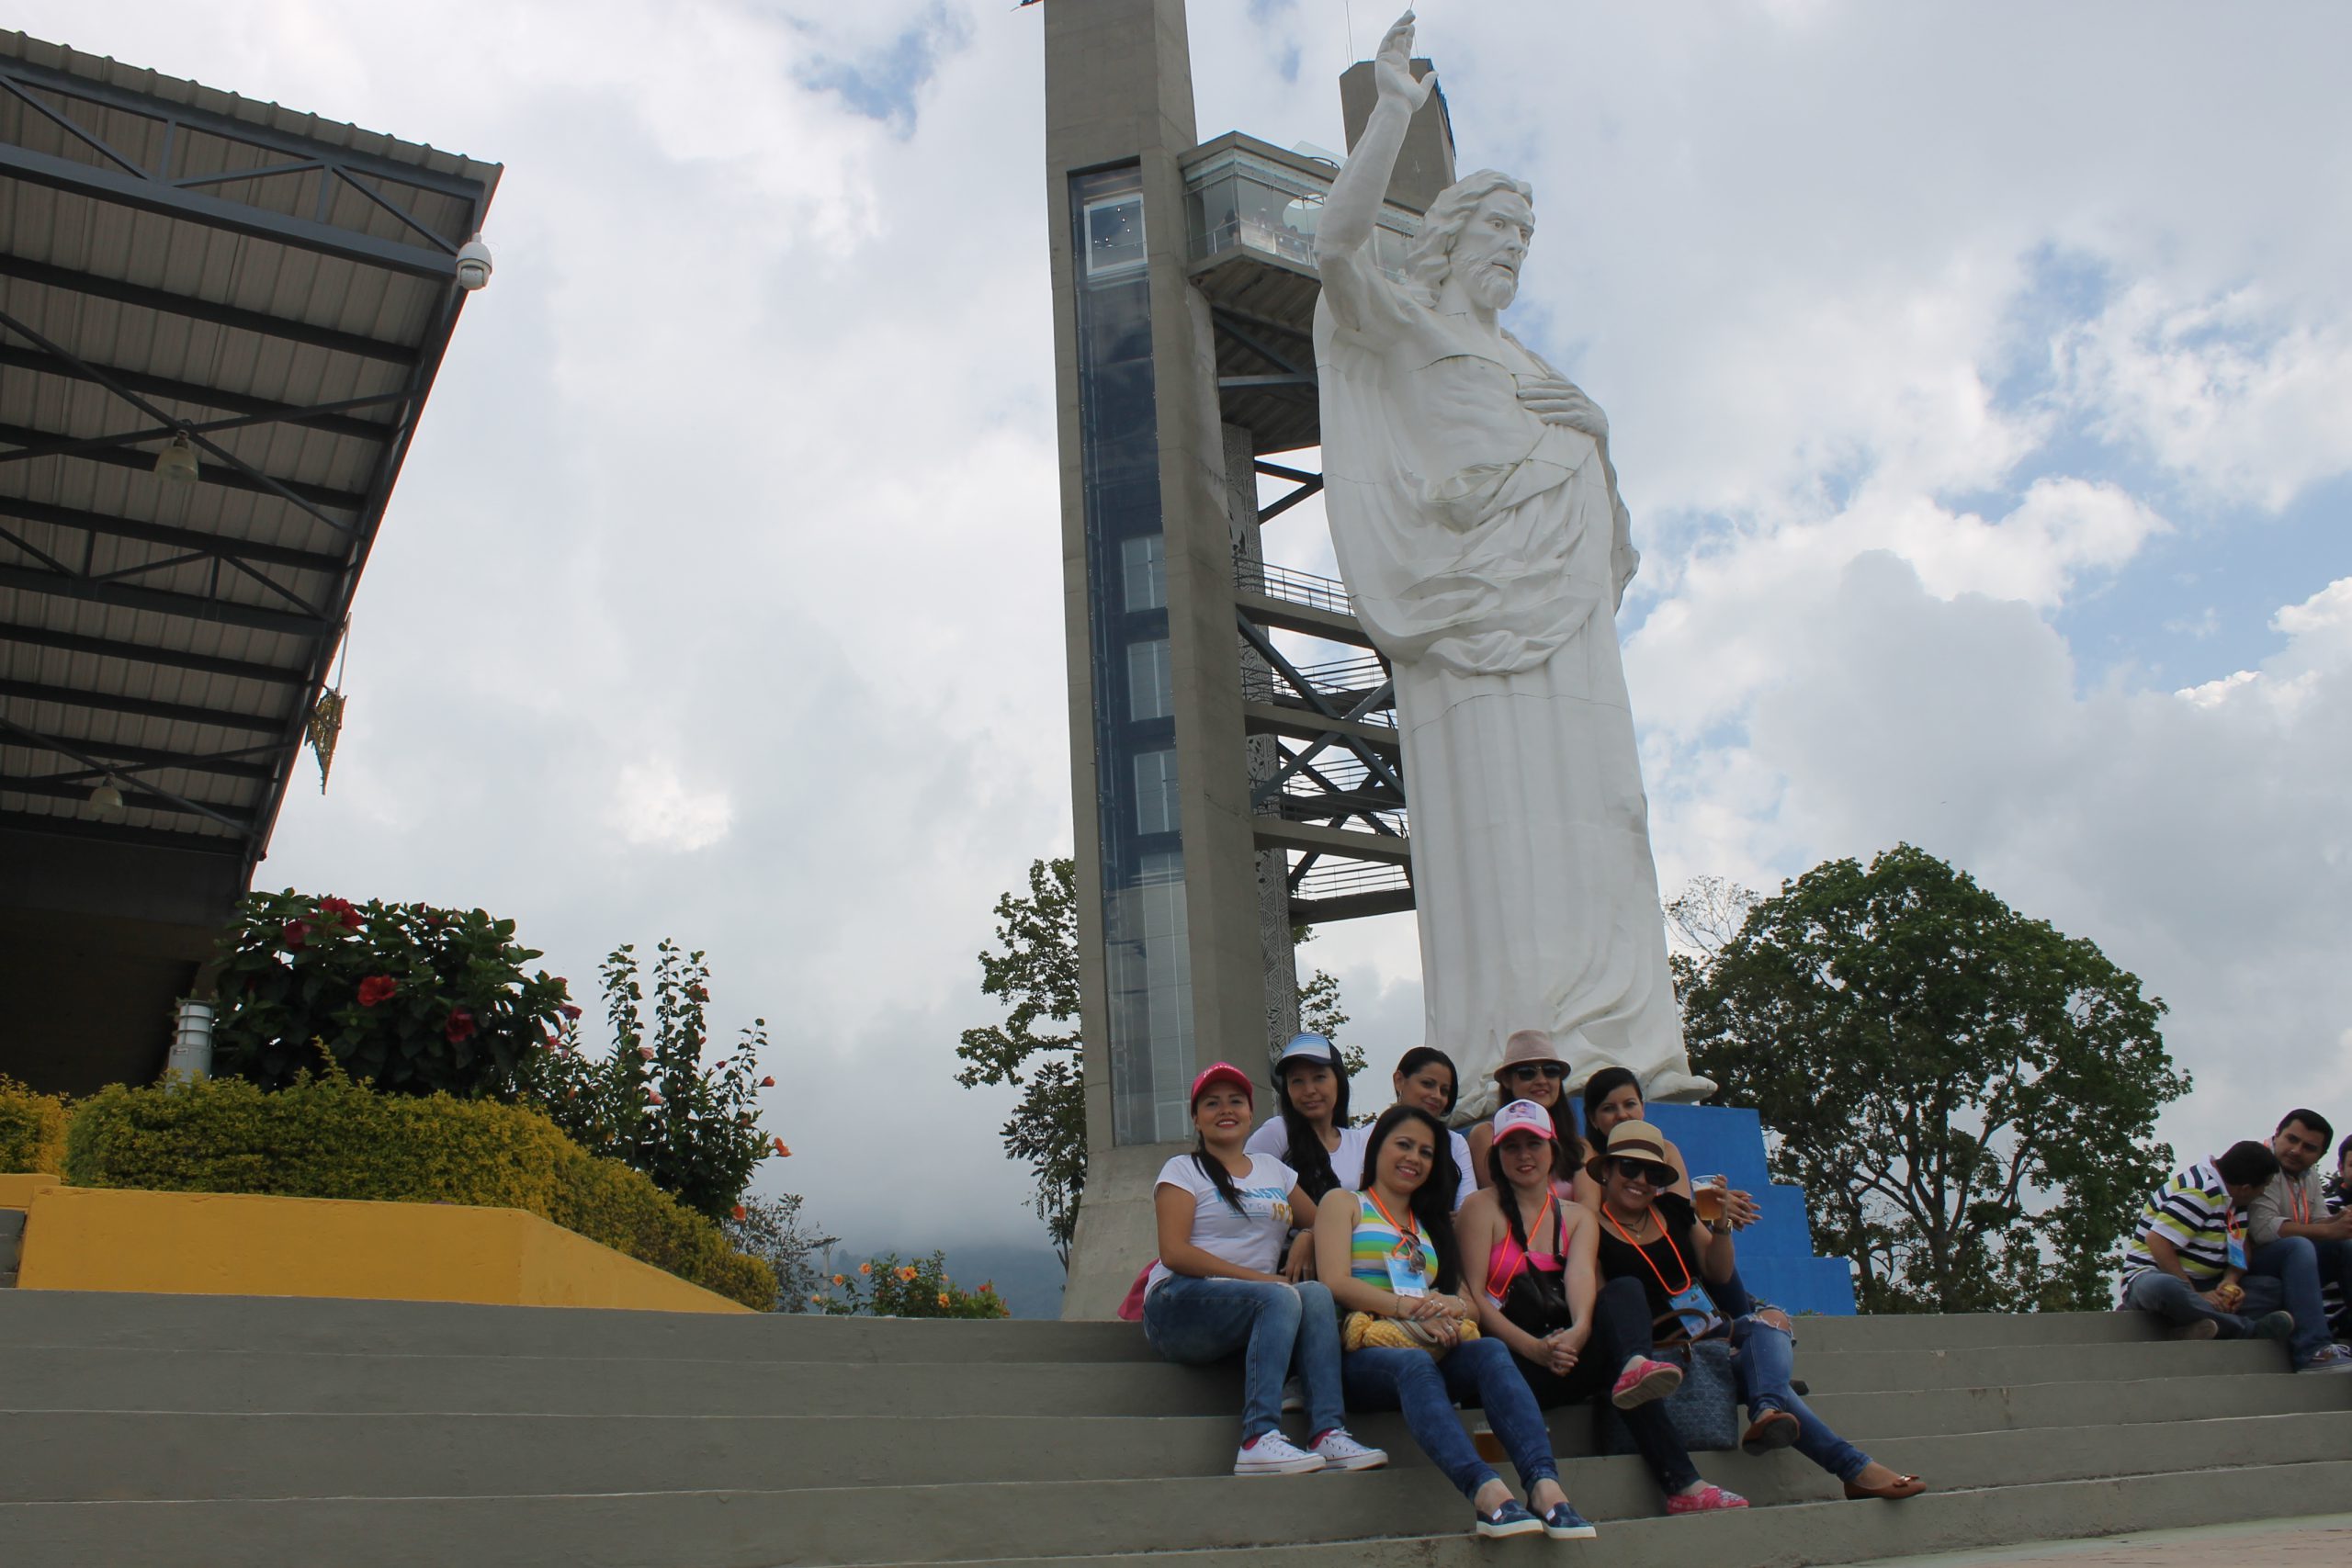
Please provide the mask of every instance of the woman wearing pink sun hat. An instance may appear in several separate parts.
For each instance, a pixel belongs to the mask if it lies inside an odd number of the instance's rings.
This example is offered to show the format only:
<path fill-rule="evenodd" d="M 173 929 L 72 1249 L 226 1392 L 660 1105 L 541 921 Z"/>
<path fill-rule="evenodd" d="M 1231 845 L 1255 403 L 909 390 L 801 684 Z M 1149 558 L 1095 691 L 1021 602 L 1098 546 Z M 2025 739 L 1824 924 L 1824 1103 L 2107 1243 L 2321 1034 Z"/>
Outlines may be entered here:
<path fill-rule="evenodd" d="M 1659 1401 L 1680 1385 L 1681 1369 L 1653 1355 L 1652 1315 L 1641 1284 L 1632 1279 L 1599 1280 L 1599 1220 L 1566 1195 L 1557 1173 L 1562 1165 L 1581 1166 L 1585 1150 L 1572 1131 L 1561 1145 L 1553 1107 L 1521 1099 L 1502 1106 L 1488 1125 L 1487 1185 L 1465 1204 L 1455 1223 L 1466 1279 L 1483 1285 L 1475 1297 L 1483 1331 L 1507 1345 L 1538 1404 L 1549 1408 L 1608 1393 L 1673 1514 L 1745 1508 L 1746 1499 L 1702 1480 Z"/>

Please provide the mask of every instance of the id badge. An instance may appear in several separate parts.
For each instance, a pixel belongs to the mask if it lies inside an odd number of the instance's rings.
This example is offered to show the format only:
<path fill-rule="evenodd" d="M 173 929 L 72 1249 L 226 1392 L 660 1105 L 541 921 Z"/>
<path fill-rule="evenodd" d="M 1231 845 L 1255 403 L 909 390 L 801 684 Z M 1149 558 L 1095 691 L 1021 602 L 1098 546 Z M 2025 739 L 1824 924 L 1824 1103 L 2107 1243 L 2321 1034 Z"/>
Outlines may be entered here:
<path fill-rule="evenodd" d="M 2243 1271 L 2247 1268 L 2247 1253 L 2243 1235 L 2232 1234 L 2227 1240 L 2227 1259 L 2229 1267 Z"/>
<path fill-rule="evenodd" d="M 1692 1286 L 1670 1298 L 1669 1308 L 1680 1322 L 1686 1333 L 1693 1339 L 1705 1337 L 1721 1325 L 1722 1320 L 1711 1298 L 1702 1286 L 1694 1281 Z"/>
<path fill-rule="evenodd" d="M 1400 1297 L 1411 1299 L 1428 1295 L 1427 1275 L 1421 1248 L 1408 1243 L 1386 1255 L 1385 1265 L 1393 1293 Z"/>

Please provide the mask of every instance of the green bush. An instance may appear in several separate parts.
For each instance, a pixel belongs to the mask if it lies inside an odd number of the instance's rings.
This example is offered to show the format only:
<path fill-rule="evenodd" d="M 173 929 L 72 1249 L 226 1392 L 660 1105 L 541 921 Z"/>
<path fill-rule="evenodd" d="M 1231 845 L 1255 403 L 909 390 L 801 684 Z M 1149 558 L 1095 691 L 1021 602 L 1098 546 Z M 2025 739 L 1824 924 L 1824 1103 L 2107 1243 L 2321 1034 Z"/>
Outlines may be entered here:
<path fill-rule="evenodd" d="M 776 1281 L 768 1264 L 733 1250 L 711 1224 L 678 1204 L 640 1173 L 587 1154 L 536 1111 L 481 1100 L 379 1094 L 345 1077 L 304 1077 L 274 1094 L 239 1077 L 141 1088 L 109 1087 L 76 1106 L 67 1126 L 62 1172 L 70 1185 L 508 1207 L 524 1210 L 759 1311 L 775 1307 Z"/>
<path fill-rule="evenodd" d="M 0 1173 L 59 1172 L 63 1158 L 67 1113 L 63 1098 L 37 1093 L 17 1081 L 0 1074 Z"/>
<path fill-rule="evenodd" d="M 1000 1319 L 1010 1317 L 1010 1308 L 986 1281 L 976 1292 L 955 1285 L 945 1271 L 943 1252 L 902 1263 L 895 1251 L 860 1265 L 854 1273 L 845 1271 L 830 1275 L 830 1290 L 822 1286 L 808 1297 L 810 1305 L 826 1315 L 864 1315 L 920 1318 Z"/>
<path fill-rule="evenodd" d="M 575 1016 L 563 980 L 523 966 L 541 954 L 514 942 L 515 923 L 482 912 L 317 897 L 288 892 L 250 894 L 221 943 L 213 1043 L 215 1070 L 277 1089 L 322 1066 L 322 1050 L 337 1068 L 386 1092 L 422 1095 L 442 1090 L 463 1097 L 510 1093 L 529 1057 L 548 1045 L 563 1017 Z"/>

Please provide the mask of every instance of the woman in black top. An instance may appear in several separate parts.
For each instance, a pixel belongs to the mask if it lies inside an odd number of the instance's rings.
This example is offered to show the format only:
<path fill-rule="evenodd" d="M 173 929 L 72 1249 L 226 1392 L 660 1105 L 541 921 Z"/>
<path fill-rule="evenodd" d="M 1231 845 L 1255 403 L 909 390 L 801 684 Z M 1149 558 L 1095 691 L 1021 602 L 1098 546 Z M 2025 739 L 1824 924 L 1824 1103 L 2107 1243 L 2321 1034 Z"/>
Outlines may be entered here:
<path fill-rule="evenodd" d="M 1723 1326 L 1706 1288 L 1731 1280 L 1736 1262 L 1729 1219 L 1701 1223 L 1688 1200 L 1666 1190 L 1677 1177 L 1659 1135 L 1644 1123 L 1628 1122 L 1612 1128 L 1605 1151 L 1595 1155 L 1587 1168 L 1600 1187 L 1599 1256 L 1602 1276 L 1641 1280 L 1655 1317 L 1678 1316 L 1693 1337 L 1702 1337 Z M 1813 1414 L 1789 1386 L 1792 1370 L 1792 1325 L 1778 1309 L 1762 1308 L 1729 1325 L 1740 1392 L 1753 1420 L 1740 1441 L 1743 1450 L 1754 1456 L 1792 1446 L 1843 1482 L 1847 1497 L 1900 1499 L 1926 1490 L 1919 1477 L 1895 1473 L 1841 1438 Z"/>

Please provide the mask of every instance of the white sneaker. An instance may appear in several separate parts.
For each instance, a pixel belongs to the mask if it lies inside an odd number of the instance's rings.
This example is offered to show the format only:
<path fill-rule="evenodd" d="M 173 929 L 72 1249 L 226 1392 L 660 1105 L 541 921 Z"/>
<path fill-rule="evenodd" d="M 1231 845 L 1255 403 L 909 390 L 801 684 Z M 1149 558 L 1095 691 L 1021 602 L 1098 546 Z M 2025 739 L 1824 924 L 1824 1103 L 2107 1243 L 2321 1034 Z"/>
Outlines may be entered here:
<path fill-rule="evenodd" d="M 1233 1468 L 1236 1476 L 1310 1473 L 1325 1468 L 1326 1461 L 1319 1454 L 1300 1450 L 1278 1431 L 1270 1431 L 1240 1448 Z"/>
<path fill-rule="evenodd" d="M 1363 1471 L 1385 1467 L 1388 1461 L 1388 1454 L 1384 1450 L 1363 1445 L 1343 1428 L 1334 1428 L 1322 1436 L 1314 1445 L 1314 1452 L 1322 1459 L 1327 1469 L 1334 1471 Z"/>
<path fill-rule="evenodd" d="M 2300 1373 L 2352 1373 L 2352 1349 L 2341 1344 L 2331 1344 L 2317 1352 L 2310 1361 L 2297 1370 Z"/>

